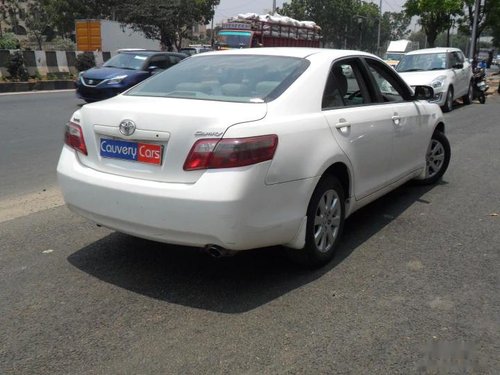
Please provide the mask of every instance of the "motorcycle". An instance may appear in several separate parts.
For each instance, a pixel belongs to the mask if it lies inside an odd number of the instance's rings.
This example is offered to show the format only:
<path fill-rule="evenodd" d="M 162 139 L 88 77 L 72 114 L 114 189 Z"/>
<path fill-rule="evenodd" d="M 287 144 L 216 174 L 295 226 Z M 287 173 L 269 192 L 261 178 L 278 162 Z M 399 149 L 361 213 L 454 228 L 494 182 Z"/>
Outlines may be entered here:
<path fill-rule="evenodd" d="M 473 99 L 478 99 L 481 104 L 485 104 L 486 96 L 485 94 L 489 87 L 486 83 L 486 74 L 484 68 L 476 67 L 473 72 Z"/>

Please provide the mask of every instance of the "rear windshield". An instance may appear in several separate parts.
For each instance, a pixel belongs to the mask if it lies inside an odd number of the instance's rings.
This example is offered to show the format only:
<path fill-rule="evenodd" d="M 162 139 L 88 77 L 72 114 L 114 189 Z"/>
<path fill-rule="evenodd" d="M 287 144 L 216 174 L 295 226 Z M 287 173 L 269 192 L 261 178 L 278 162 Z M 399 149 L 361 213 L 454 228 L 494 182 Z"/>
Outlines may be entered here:
<path fill-rule="evenodd" d="M 309 65 L 308 60 L 292 57 L 249 55 L 222 55 L 200 56 L 188 59 L 157 75 L 130 90 L 126 95 L 183 98 L 207 100 L 256 103 L 266 102 L 274 99 L 283 93 L 304 71 Z"/>

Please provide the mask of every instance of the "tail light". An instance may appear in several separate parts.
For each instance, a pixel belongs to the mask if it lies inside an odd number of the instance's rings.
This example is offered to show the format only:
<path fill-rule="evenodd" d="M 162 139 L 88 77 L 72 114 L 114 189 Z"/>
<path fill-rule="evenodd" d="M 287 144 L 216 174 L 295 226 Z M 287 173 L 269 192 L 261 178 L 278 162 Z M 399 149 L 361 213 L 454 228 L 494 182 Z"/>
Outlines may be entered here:
<path fill-rule="evenodd" d="M 88 155 L 86 146 L 81 126 L 72 122 L 66 123 L 65 132 L 65 144 L 84 154 L 84 155 Z"/>
<path fill-rule="evenodd" d="M 203 139 L 199 140 L 194 144 L 189 153 L 184 164 L 184 170 L 188 171 L 192 170 L 239 167 L 250 165 L 262 162 L 273 158 L 278 143 L 278 139 L 277 135 L 267 135 L 245 138 L 215 139 Z"/>

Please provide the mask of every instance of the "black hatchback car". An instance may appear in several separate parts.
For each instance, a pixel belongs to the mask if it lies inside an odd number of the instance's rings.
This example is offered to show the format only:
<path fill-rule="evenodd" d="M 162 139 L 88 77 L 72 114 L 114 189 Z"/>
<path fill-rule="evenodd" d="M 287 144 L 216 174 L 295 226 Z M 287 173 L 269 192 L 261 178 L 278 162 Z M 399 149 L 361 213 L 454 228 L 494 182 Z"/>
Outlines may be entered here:
<path fill-rule="evenodd" d="M 76 83 L 76 95 L 87 102 L 92 102 L 109 98 L 114 96 L 126 90 L 161 70 L 167 69 L 183 60 L 187 55 L 181 53 L 152 51 L 140 50 L 142 51 L 123 51 L 114 56 L 100 67 L 95 67 L 80 73 Z"/>

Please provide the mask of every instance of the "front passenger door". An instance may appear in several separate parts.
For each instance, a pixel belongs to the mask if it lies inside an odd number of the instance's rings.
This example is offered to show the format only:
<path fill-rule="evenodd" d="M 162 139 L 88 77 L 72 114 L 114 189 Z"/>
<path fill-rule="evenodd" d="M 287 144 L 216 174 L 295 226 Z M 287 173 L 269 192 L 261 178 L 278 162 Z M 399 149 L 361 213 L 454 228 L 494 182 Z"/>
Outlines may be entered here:
<path fill-rule="evenodd" d="M 379 105 L 374 106 L 374 111 L 381 113 L 385 117 L 388 124 L 392 127 L 394 144 L 388 176 L 390 177 L 390 181 L 393 182 L 405 177 L 422 167 L 425 162 L 426 138 L 426 131 L 420 119 L 419 104 L 409 98 L 411 94 L 406 86 L 395 72 L 384 64 L 375 59 L 367 58 L 366 61 L 378 91 L 378 99 Z"/>

